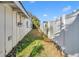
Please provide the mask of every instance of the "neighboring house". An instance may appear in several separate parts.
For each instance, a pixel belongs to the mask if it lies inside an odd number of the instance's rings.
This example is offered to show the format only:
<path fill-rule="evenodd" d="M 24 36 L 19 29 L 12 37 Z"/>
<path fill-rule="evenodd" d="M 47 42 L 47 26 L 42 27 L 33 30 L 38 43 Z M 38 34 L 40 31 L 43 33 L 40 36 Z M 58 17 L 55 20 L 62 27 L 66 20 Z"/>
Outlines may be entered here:
<path fill-rule="evenodd" d="M 61 46 L 62 49 L 68 54 L 74 55 L 75 54 L 79 54 L 79 45 L 78 47 L 79 43 L 79 10 L 76 11 L 66 15 L 61 16 L 59 20 L 53 21 L 49 21 L 48 24 L 49 31 L 47 32 L 49 32 L 48 35 L 49 33 L 48 37 L 51 38 L 52 38 L 52 40 L 56 42 L 59 46 Z"/>
<path fill-rule="evenodd" d="M 69 54 L 73 54 L 71 55 L 78 53 L 79 55 L 79 45 L 78 47 L 79 43 L 79 11 L 75 11 L 77 12 L 74 12 L 65 16 L 65 27 L 64 32 L 65 30 L 65 34 L 64 37 L 65 35 L 64 39 L 65 37 L 64 42 L 65 52 Z"/>
<path fill-rule="evenodd" d="M 60 18 L 56 18 L 56 20 L 54 21 L 48 21 L 48 29 L 49 29 L 48 33 L 48 37 L 51 39 L 55 37 L 58 32 L 59 34 L 60 30 Z"/>
<path fill-rule="evenodd" d="M 48 35 L 48 30 L 47 23 L 49 22 L 45 21 L 44 21 L 42 25 L 42 33 L 43 31 L 45 35 Z"/>
<path fill-rule="evenodd" d="M 55 21 L 48 21 L 48 30 L 49 28 L 48 33 L 48 38 L 52 39 L 54 37 L 55 31 L 55 26 L 56 28 L 55 23 Z"/>
<path fill-rule="evenodd" d="M 31 16 L 30 18 L 27 12 L 24 8 L 21 2 L 15 1 L 17 2 L 13 1 L 9 2 L 11 1 L 5 1 L 7 2 L 3 1 L 1 2 L 0 3 L 0 56 L 5 56 L 11 51 L 14 46 L 16 46 L 16 43 L 17 45 L 19 41 L 30 31 L 31 31 L 32 27 Z"/>
<path fill-rule="evenodd" d="M 40 23 L 40 29 L 43 33 L 43 25 L 44 24 Z"/>
<path fill-rule="evenodd" d="M 48 35 L 48 24 L 47 26 L 48 22 L 47 22 L 44 24 L 45 34 Z"/>

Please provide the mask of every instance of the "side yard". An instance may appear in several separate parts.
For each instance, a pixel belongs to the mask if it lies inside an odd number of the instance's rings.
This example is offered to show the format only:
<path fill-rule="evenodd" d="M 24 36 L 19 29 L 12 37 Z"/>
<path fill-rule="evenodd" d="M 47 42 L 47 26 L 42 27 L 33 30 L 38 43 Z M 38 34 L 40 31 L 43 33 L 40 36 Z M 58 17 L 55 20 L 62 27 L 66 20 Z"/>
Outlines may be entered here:
<path fill-rule="evenodd" d="M 37 29 L 33 29 L 32 31 L 25 36 L 21 42 L 20 41 L 16 48 L 16 56 L 19 57 L 35 57 L 33 56 L 39 57 L 37 56 L 42 57 L 46 56 L 45 57 L 47 56 L 48 57 L 52 56 L 51 57 L 53 56 L 54 57 L 60 56 L 58 57 L 64 57 L 64 55 L 63 51 L 60 50 L 59 46 L 49 39 L 43 34 L 41 33 L 43 32 L 39 32 Z"/>

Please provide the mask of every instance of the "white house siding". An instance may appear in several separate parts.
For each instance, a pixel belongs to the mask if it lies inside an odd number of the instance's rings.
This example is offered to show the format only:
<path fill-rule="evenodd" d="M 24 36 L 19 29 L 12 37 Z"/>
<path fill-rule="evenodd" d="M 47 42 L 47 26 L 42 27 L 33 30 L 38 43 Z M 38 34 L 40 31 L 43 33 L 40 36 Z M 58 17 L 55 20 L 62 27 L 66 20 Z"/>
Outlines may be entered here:
<path fill-rule="evenodd" d="M 62 17 L 62 23 L 64 24 L 61 24 L 62 26 L 59 33 L 58 34 L 60 35 L 56 36 L 55 36 L 54 40 L 56 40 L 58 45 L 60 45 L 62 49 L 66 49 L 64 51 L 69 54 L 73 54 L 71 55 L 78 53 L 79 53 L 79 49 L 78 45 L 79 41 L 79 35 L 78 37 L 79 33 L 79 16 L 76 12 L 76 15 L 75 13 L 73 17 L 68 17 L 68 18 L 65 16 Z"/>
<path fill-rule="evenodd" d="M 73 17 L 65 18 L 67 16 L 63 16 L 62 19 L 62 23 L 64 23 L 60 25 L 62 25 L 62 29 L 61 27 L 59 34 L 58 32 L 59 35 L 55 36 L 55 38 L 53 40 L 60 46 L 61 46 L 62 49 L 66 49 L 64 51 L 69 54 L 74 54 L 79 53 L 79 49 L 78 45 L 79 41 L 79 35 L 78 37 L 79 33 L 79 15 L 74 15 Z"/>
<path fill-rule="evenodd" d="M 24 19 L 22 15 L 21 17 L 21 21 L 22 25 L 18 28 L 20 28 L 20 32 L 19 35 L 20 33 L 20 38 L 18 39 L 22 40 L 23 36 L 23 21 Z"/>
<path fill-rule="evenodd" d="M 17 26 L 16 22 L 17 18 L 16 20 L 17 11 L 13 11 L 13 47 L 17 44 L 16 39 L 17 35 L 16 37 L 16 24 Z"/>
<path fill-rule="evenodd" d="M 79 43 L 79 15 L 77 15 L 72 17 L 68 19 L 65 20 L 69 20 L 69 22 L 71 23 L 66 25 L 65 38 L 65 49 L 66 47 L 65 51 L 69 54 L 72 54 L 79 53 L 79 45 L 78 47 Z M 73 20 L 74 20 L 74 21 L 73 22 Z"/>
<path fill-rule="evenodd" d="M 26 34 L 27 33 L 32 29 L 30 25 L 31 25 L 31 21 L 28 17 L 28 19 L 25 19 L 24 23 L 25 29 L 24 33 Z"/>
<path fill-rule="evenodd" d="M 44 23 L 43 24 L 43 31 L 45 35 L 48 35 L 48 27 L 47 29 L 46 24 L 48 22 L 46 22 Z"/>
<path fill-rule="evenodd" d="M 60 19 L 57 19 L 56 22 L 55 26 L 56 24 L 56 33 L 60 32 Z"/>
<path fill-rule="evenodd" d="M 31 18 L 28 18 L 28 29 L 29 27 L 28 32 L 32 29 L 32 22 Z"/>
<path fill-rule="evenodd" d="M 42 24 L 41 23 L 40 28 L 42 31 L 43 33 L 44 31 L 44 24 Z"/>
<path fill-rule="evenodd" d="M 20 22 L 23 24 L 19 26 L 17 24 L 17 42 L 21 41 L 22 38 L 32 29 L 31 24 L 32 26 L 31 21 L 31 19 L 29 18 L 23 17 L 19 15 L 17 15 L 17 23 Z M 25 23 L 29 22 L 28 23 L 28 24 Z"/>
<path fill-rule="evenodd" d="M 16 29 L 16 35 L 17 37 L 16 38 L 17 44 L 20 40 L 20 31 L 21 25 L 18 25 L 20 23 L 21 19 L 20 12 L 19 14 L 18 12 L 16 18 L 17 18 L 16 22 L 17 20 L 16 25 L 17 23 L 16 27 L 17 25 Z"/>
<path fill-rule="evenodd" d="M 28 33 L 28 29 L 26 23 L 29 19 L 25 18 L 23 18 L 22 23 L 23 23 L 21 27 L 20 28 L 20 40 Z"/>
<path fill-rule="evenodd" d="M 65 31 L 63 29 L 62 31 L 57 33 L 53 39 L 59 46 L 61 46 L 62 49 L 64 46 L 65 35 L 64 37 Z"/>
<path fill-rule="evenodd" d="M 44 22 L 42 28 L 43 33 L 46 35 L 49 35 L 47 33 L 47 29 L 45 25 L 47 24 Z"/>
<path fill-rule="evenodd" d="M 65 33 L 63 25 L 64 25 L 61 17 L 60 18 L 58 21 L 59 22 L 55 21 L 58 22 L 56 24 L 56 33 L 54 39 L 59 46 L 63 47 L 64 43 L 65 38 L 64 40 L 65 36 L 64 37 Z"/>
<path fill-rule="evenodd" d="M 0 57 L 5 55 L 4 52 L 5 52 L 4 47 L 4 16 L 5 14 L 4 13 L 5 9 L 3 5 L 0 4 Z"/>
<path fill-rule="evenodd" d="M 43 33 L 43 25 L 44 24 L 40 23 L 40 28 Z"/>
<path fill-rule="evenodd" d="M 55 26 L 54 21 L 48 21 L 48 36 L 51 40 L 54 36 L 54 27 L 52 26 Z"/>
<path fill-rule="evenodd" d="M 16 47 L 16 43 L 17 45 L 19 41 L 22 40 L 23 37 L 30 31 L 31 31 L 32 27 L 31 28 L 32 24 L 30 16 L 29 18 L 24 17 L 27 16 L 26 15 L 22 13 L 22 14 L 26 16 L 23 16 L 19 13 L 18 14 L 18 10 L 16 9 L 14 9 L 8 4 L 9 2 L 7 4 L 5 3 L 1 4 L 3 3 L 0 3 L 0 18 L 1 16 L 0 21 L 0 56 L 4 56 L 8 54 L 12 49 L 15 45 Z M 18 26 L 18 22 L 20 22 L 21 20 L 22 25 L 20 26 Z M 27 29 L 26 23 L 28 20 L 28 27 Z"/>
<path fill-rule="evenodd" d="M 78 14 L 79 14 L 79 12 L 77 12 L 71 15 L 68 15 L 68 16 L 62 16 L 62 19 L 58 21 L 61 21 L 61 22 L 58 22 L 56 21 L 56 22 L 54 21 L 52 22 L 50 21 L 50 22 L 48 22 L 49 33 L 48 33 L 49 35 L 48 35 L 50 38 L 54 37 L 53 40 L 60 46 L 61 46 L 62 49 L 65 49 L 64 51 L 69 54 L 76 54 L 76 53 L 79 53 L 79 47 L 78 46 L 79 45 L 79 15 Z M 50 30 L 52 28 L 52 30 Z M 54 34 L 57 33 L 57 34 Z M 54 22 L 55 22 L 55 23 Z M 59 26 L 59 27 L 58 27 Z M 53 27 L 53 28 L 52 27 Z M 53 31 L 53 32 L 52 32 Z M 52 34 L 53 33 L 53 34 Z"/>
<path fill-rule="evenodd" d="M 48 27 L 49 31 L 48 32 L 48 36 L 49 38 L 55 40 L 53 41 L 57 41 L 57 39 L 53 39 L 60 34 L 58 34 L 60 31 L 60 20 L 55 20 L 57 21 L 49 21 L 48 23 Z"/>
<path fill-rule="evenodd" d="M 22 37 L 22 29 L 23 31 L 22 27 L 23 27 L 21 23 L 21 26 L 19 28 L 19 41 L 21 41 Z M 19 22 L 23 23 L 21 22 L 24 20 L 21 14 L 20 13 L 20 18 Z"/>
<path fill-rule="evenodd" d="M 43 30 L 44 34 L 46 34 L 45 23 L 43 23 Z"/>
<path fill-rule="evenodd" d="M 5 16 L 6 20 L 5 18 L 6 21 L 5 25 L 6 23 L 6 29 L 5 27 L 6 33 L 5 31 L 6 37 L 6 54 L 7 54 L 11 51 L 12 47 L 12 8 L 8 5 L 7 4 L 5 5 L 6 11 L 5 13 L 6 17 Z"/>

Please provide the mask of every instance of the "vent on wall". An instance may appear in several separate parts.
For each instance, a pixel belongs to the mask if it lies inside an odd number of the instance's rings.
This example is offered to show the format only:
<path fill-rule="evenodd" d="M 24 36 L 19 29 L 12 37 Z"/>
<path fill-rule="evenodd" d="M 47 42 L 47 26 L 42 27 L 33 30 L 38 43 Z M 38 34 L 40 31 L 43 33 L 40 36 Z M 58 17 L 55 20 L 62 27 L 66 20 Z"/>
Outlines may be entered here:
<path fill-rule="evenodd" d="M 12 35 L 8 36 L 8 41 L 11 40 L 12 40 Z"/>
<path fill-rule="evenodd" d="M 17 26 L 21 27 L 23 25 L 21 24 L 23 23 L 19 22 L 18 21 Z"/>

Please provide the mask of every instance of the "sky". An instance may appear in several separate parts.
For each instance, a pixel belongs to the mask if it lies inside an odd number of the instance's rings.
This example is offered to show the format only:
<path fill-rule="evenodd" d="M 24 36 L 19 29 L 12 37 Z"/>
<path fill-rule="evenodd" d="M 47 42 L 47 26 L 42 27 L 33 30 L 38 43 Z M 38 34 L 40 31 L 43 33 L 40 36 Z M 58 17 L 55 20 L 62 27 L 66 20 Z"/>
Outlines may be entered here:
<path fill-rule="evenodd" d="M 41 22 L 45 21 L 54 20 L 55 18 L 64 14 L 68 14 L 72 12 L 74 10 L 79 9 L 79 1 L 22 1 L 22 3 L 26 10 L 30 12 L 40 20 Z"/>

